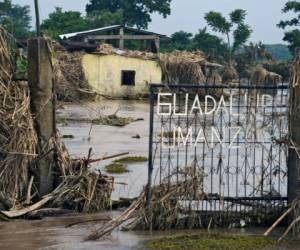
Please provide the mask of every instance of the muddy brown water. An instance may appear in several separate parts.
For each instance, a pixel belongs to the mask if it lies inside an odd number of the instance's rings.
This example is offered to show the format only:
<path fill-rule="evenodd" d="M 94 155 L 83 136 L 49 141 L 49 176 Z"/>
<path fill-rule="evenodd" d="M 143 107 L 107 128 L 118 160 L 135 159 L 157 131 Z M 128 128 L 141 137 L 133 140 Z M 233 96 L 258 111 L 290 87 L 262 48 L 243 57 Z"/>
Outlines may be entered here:
<path fill-rule="evenodd" d="M 200 232 L 195 230 L 191 231 L 145 232 L 125 232 L 116 230 L 109 236 L 99 241 L 91 242 L 86 242 L 83 240 L 90 232 L 104 224 L 101 222 L 80 224 L 70 227 L 66 227 L 68 224 L 81 221 L 102 218 L 105 216 L 117 216 L 119 212 L 108 212 L 89 215 L 75 215 L 53 218 L 44 218 L 43 220 L 31 221 L 19 220 L 12 222 L 0 222 L 0 249 L 9 249 L 13 250 L 24 249 L 110 249 L 143 249 L 143 242 L 149 240 L 167 236 L 172 236 L 183 233 L 187 234 Z M 93 125 L 86 123 L 75 123 L 59 124 L 59 129 L 62 135 L 73 135 L 74 139 L 63 139 L 71 155 L 76 158 L 86 156 L 90 147 L 93 148 L 93 158 L 99 158 L 105 155 L 112 155 L 125 152 L 138 156 L 147 156 L 148 152 L 149 108 L 149 104 L 145 102 L 127 101 L 106 101 L 99 104 L 93 103 L 65 105 L 64 108 L 58 111 L 58 117 L 70 116 L 75 117 L 96 117 L 101 114 L 105 115 L 114 113 L 117 109 L 119 116 L 138 118 L 142 118 L 145 120 L 132 123 L 124 127 L 117 127 L 98 125 Z M 120 197 L 135 197 L 140 193 L 147 181 L 147 162 L 142 163 L 130 164 L 129 166 L 130 173 L 115 175 L 116 182 L 123 183 L 116 185 L 113 195 L 113 199 L 117 199 Z M 113 160 L 108 160 L 93 165 L 93 169 L 105 172 L 105 166 Z M 246 231 L 242 229 L 236 229 L 235 233 L 253 233 L 261 235 L 264 229 L 249 229 Z M 288 249 L 299 249 L 296 243 L 295 246 Z M 138 134 L 140 139 L 131 138 Z"/>
<path fill-rule="evenodd" d="M 89 147 L 93 149 L 92 154 L 92 158 L 99 158 L 106 156 L 127 152 L 132 156 L 148 156 L 149 112 L 149 104 L 145 102 L 129 101 L 102 101 L 101 104 L 93 103 L 88 103 L 84 105 L 65 105 L 64 108 L 58 111 L 58 117 L 85 117 L 94 118 L 103 115 L 109 115 L 114 113 L 118 110 L 117 115 L 121 117 L 131 117 L 136 119 L 141 118 L 145 120 L 131 123 L 124 127 L 107 126 L 84 123 L 74 123 L 60 124 L 59 129 L 62 135 L 73 135 L 74 139 L 65 139 L 64 141 L 71 156 L 77 158 L 87 156 Z M 147 162 L 128 164 L 129 173 L 114 175 L 116 182 L 121 184 L 116 184 L 112 199 L 117 199 L 120 197 L 135 197 L 139 195 L 147 181 Z M 105 174 L 105 166 L 112 162 L 114 159 L 98 162 L 92 166 L 95 170 L 99 170 Z M 137 135 L 141 136 L 140 139 L 131 138 Z"/>
<path fill-rule="evenodd" d="M 98 241 L 84 241 L 84 238 L 92 231 L 103 224 L 102 222 L 81 224 L 68 227 L 66 225 L 84 220 L 98 219 L 109 214 L 107 213 L 100 213 L 102 214 L 84 215 L 77 215 L 54 218 L 46 218 L 40 221 L 27 221 L 19 220 L 15 222 L 6 222 L 0 223 L 0 249 L 22 250 L 41 249 L 101 249 L 124 249 L 124 250 L 137 248 L 141 249 L 142 245 L 142 241 L 152 238 L 150 234 L 146 232 L 142 233 L 137 233 L 131 232 L 129 233 L 116 231 L 110 236 Z M 110 212 L 109 215 L 116 216 L 116 214 L 112 215 Z"/>
<path fill-rule="evenodd" d="M 143 231 L 136 232 L 134 231 L 126 232 L 119 230 L 115 230 L 112 234 L 97 241 L 84 241 L 84 239 L 90 232 L 104 224 L 100 222 L 79 224 L 69 227 L 65 227 L 71 223 L 87 220 L 103 218 L 103 216 L 117 216 L 119 213 L 102 213 L 90 215 L 76 215 L 53 218 L 45 218 L 39 221 L 30 221 L 20 220 L 13 222 L 0 222 L 0 250 L 24 250 L 39 249 L 52 250 L 56 249 L 63 250 L 81 250 L 85 249 L 94 250 L 129 250 L 131 249 L 142 250 L 146 249 L 144 245 L 146 241 L 181 235 L 193 235 L 208 232 L 207 230 L 187 230 L 153 231 L 155 232 Z M 260 228 L 256 229 L 240 229 L 230 230 L 230 234 L 253 235 L 262 235 L 264 229 Z M 295 250 L 299 249 L 300 241 L 294 241 L 283 247 L 275 247 L 271 249 L 291 249 Z M 228 230 L 209 231 L 213 233 L 228 233 Z M 275 236 L 280 236 L 279 232 L 275 232 Z"/>

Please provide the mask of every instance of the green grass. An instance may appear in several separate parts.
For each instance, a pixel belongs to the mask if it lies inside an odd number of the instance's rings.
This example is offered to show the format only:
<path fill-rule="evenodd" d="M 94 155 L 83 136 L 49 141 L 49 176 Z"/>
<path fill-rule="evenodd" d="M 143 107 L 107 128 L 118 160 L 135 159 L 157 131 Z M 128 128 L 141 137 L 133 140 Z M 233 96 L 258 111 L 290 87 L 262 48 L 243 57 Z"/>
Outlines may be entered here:
<path fill-rule="evenodd" d="M 171 237 L 159 240 L 151 241 L 146 244 L 146 248 L 150 250 L 257 250 L 272 249 L 277 243 L 276 241 L 265 237 L 259 236 L 241 236 L 235 235 L 209 234 L 201 234 L 197 235 L 188 236 L 188 235 L 176 237 Z"/>
<path fill-rule="evenodd" d="M 147 157 L 137 156 L 127 156 L 129 157 L 125 157 L 115 160 L 114 163 L 125 163 L 123 164 L 127 163 L 128 164 L 133 163 L 144 162 L 148 160 L 148 158 Z"/>
<path fill-rule="evenodd" d="M 120 174 L 127 173 L 129 172 L 128 168 L 126 164 L 132 164 L 142 162 L 144 162 L 148 160 L 146 157 L 138 156 L 127 156 L 129 157 L 124 157 L 116 160 L 114 161 L 110 164 L 105 167 L 106 172 L 110 174 Z"/>
<path fill-rule="evenodd" d="M 74 135 L 62 135 L 62 138 L 67 139 L 74 139 Z"/>
<path fill-rule="evenodd" d="M 110 164 L 105 167 L 106 172 L 110 174 L 121 174 L 129 172 L 129 171 L 126 165 L 125 165 L 121 163 L 114 162 Z"/>

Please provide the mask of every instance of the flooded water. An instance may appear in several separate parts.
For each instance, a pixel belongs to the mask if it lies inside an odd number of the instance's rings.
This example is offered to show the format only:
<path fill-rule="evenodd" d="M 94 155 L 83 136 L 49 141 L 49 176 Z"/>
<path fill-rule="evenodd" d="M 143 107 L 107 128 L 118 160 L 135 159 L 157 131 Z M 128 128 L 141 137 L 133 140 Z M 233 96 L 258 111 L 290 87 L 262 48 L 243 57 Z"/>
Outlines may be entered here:
<path fill-rule="evenodd" d="M 54 218 L 48 218 L 38 221 L 27 221 L 19 220 L 15 222 L 0 222 L 0 249 L 23 250 L 39 249 L 50 250 L 58 249 L 61 250 L 81 250 L 85 249 L 94 250 L 127 250 L 134 249 L 141 250 L 145 249 L 144 243 L 150 240 L 161 239 L 159 238 L 181 235 L 192 235 L 208 232 L 207 230 L 197 230 L 155 231 L 154 232 L 144 231 L 135 232 L 133 231 L 127 232 L 116 230 L 111 235 L 96 241 L 84 241 L 84 238 L 92 231 L 103 224 L 100 222 L 79 224 L 69 227 L 65 226 L 85 220 L 99 219 L 108 216 L 117 216 L 117 213 L 102 213 L 90 215 L 77 215 Z M 258 229 L 240 229 L 230 230 L 231 234 L 252 235 L 262 235 L 264 229 Z M 299 241 L 294 241 L 285 247 L 274 248 L 271 250 L 278 249 L 298 249 Z M 228 230 L 213 230 L 212 233 L 228 233 Z M 278 237 L 282 232 L 276 231 L 274 236 Z"/>
<path fill-rule="evenodd" d="M 143 118 L 142 121 L 134 122 L 124 127 L 118 127 L 98 125 L 92 125 L 88 123 L 64 123 L 58 124 L 58 129 L 62 135 L 73 135 L 74 139 L 64 139 L 67 148 L 72 157 L 77 158 L 87 156 L 89 148 L 93 149 L 92 154 L 92 158 L 99 158 L 106 156 L 127 152 L 133 156 L 142 156 L 147 157 L 148 148 L 149 120 L 149 104 L 144 102 L 118 101 L 106 101 L 100 103 L 91 103 L 71 105 L 64 105 L 57 113 L 58 117 L 84 117 L 93 118 L 114 113 L 118 110 L 117 115 L 122 117 Z M 122 232 L 116 231 L 109 237 L 98 242 L 84 242 L 83 239 L 96 227 L 101 226 L 101 222 L 82 224 L 68 228 L 64 227 L 69 224 L 77 221 L 93 219 L 107 215 L 105 212 L 101 214 L 69 216 L 57 218 L 47 218 L 40 221 L 32 221 L 0 222 L 0 249 L 92 249 L 133 249 L 140 246 L 140 242 L 152 236 L 147 233 Z M 116 182 L 121 184 L 116 184 L 112 199 L 117 199 L 120 197 L 136 197 L 141 191 L 146 183 L 147 177 L 147 162 L 131 164 L 127 168 L 131 171 L 125 174 L 115 175 Z M 105 173 L 105 166 L 115 159 L 112 159 L 93 164 L 93 168 Z M 131 138 L 139 134 L 140 139 Z M 108 213 L 111 217 L 117 214 Z"/>
<path fill-rule="evenodd" d="M 151 238 L 149 233 L 144 232 L 139 235 L 133 232 L 128 233 L 116 231 L 110 236 L 105 238 L 100 241 L 90 242 L 84 241 L 84 238 L 93 230 L 97 227 L 101 226 L 101 222 L 81 224 L 70 227 L 65 227 L 71 223 L 87 220 L 101 218 L 108 215 L 106 212 L 101 214 L 69 216 L 58 218 L 46 218 L 40 221 L 21 221 L 0 223 L 0 249 L 24 250 L 39 249 L 102 249 L 109 249 L 113 250 L 118 249 L 131 249 L 140 248 L 142 241 Z"/>
<path fill-rule="evenodd" d="M 148 156 L 149 112 L 149 104 L 144 102 L 130 101 L 104 101 L 100 104 L 94 103 L 89 103 L 82 105 L 67 105 L 57 113 L 59 117 L 64 117 L 68 116 L 75 117 L 85 117 L 94 118 L 103 115 L 109 115 L 118 111 L 117 115 L 121 117 L 131 117 L 136 119 L 141 118 L 144 120 L 131 123 L 124 127 L 107 126 L 84 123 L 78 123 L 60 124 L 59 129 L 62 135 L 73 135 L 75 139 L 65 139 L 64 141 L 72 157 L 82 157 L 87 156 L 89 147 L 93 149 L 92 158 L 96 158 L 128 152 L 130 156 Z M 147 162 L 142 162 L 128 165 L 129 173 L 115 175 L 115 179 L 117 183 L 123 183 L 115 185 L 115 190 L 113 194 L 113 199 L 117 199 L 120 197 L 135 197 L 139 195 L 147 181 Z M 93 165 L 94 169 L 105 173 L 105 166 L 112 162 L 114 159 L 100 162 Z M 131 138 L 137 135 L 141 138 L 139 139 Z"/>
<path fill-rule="evenodd" d="M 88 123 L 63 123 L 59 124 L 60 133 L 64 135 L 73 135 L 74 139 L 63 139 L 71 156 L 75 158 L 87 156 L 89 148 L 93 149 L 92 154 L 92 158 L 99 158 L 106 156 L 127 152 L 133 156 L 148 156 L 149 112 L 149 104 L 144 102 L 130 101 L 105 101 L 100 104 L 94 103 L 64 105 L 64 108 L 58 110 L 58 117 L 96 117 L 100 115 L 114 114 L 117 110 L 117 115 L 124 117 L 143 118 L 142 121 L 134 122 L 124 127 L 118 127 L 99 125 L 92 125 Z M 162 237 L 185 233 L 196 233 L 201 231 L 190 231 L 146 232 L 125 232 L 117 230 L 112 233 L 112 235 L 95 242 L 85 242 L 83 239 L 92 231 L 101 226 L 103 222 L 94 222 L 80 224 L 69 227 L 65 227 L 71 223 L 87 220 L 97 219 L 109 216 L 113 217 L 118 215 L 119 212 L 109 212 L 90 215 L 76 215 L 53 218 L 47 218 L 37 221 L 27 221 L 19 220 L 15 222 L 0 222 L 0 249 L 88 249 L 120 249 L 124 250 L 131 249 L 144 249 L 143 242 L 149 240 Z M 116 185 L 113 195 L 113 199 L 117 199 L 120 197 L 135 197 L 140 193 L 147 181 L 147 162 L 142 163 L 132 164 L 128 166 L 130 172 L 125 174 L 115 175 L 116 182 L 121 183 Z M 105 166 L 114 160 L 108 160 L 94 164 L 93 168 L 105 173 Z M 239 229 L 230 232 L 245 233 L 253 233 L 261 235 L 264 229 L 257 229 L 244 231 L 243 229 Z M 140 139 L 132 138 L 138 134 Z"/>

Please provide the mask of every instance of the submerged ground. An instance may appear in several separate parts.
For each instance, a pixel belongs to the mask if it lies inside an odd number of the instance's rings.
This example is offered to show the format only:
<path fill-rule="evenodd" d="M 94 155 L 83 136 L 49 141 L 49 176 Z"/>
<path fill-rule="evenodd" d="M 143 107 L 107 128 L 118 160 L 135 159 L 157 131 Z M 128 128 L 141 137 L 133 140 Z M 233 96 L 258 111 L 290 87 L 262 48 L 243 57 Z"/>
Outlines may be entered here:
<path fill-rule="evenodd" d="M 129 156 L 148 157 L 149 111 L 149 106 L 147 102 L 127 101 L 117 101 L 103 101 L 100 103 L 91 103 L 76 105 L 64 105 L 64 108 L 58 111 L 58 118 L 71 117 L 75 119 L 82 117 L 95 118 L 101 116 L 115 114 L 120 117 L 130 117 L 136 119 L 144 119 L 139 121 L 133 122 L 123 127 L 94 124 L 79 122 L 64 122 L 59 124 L 59 130 L 62 135 L 71 135 L 75 138 L 63 139 L 72 157 L 83 157 L 87 156 L 90 147 L 93 149 L 92 154 L 92 158 L 100 158 L 103 156 L 108 156 L 128 152 Z M 118 174 L 114 175 L 117 183 L 113 195 L 113 199 L 117 199 L 120 197 L 135 197 L 139 195 L 147 181 L 147 161 L 140 161 L 126 164 L 128 171 L 123 174 Z M 106 167 L 118 158 L 100 162 L 93 165 L 94 169 L 106 173 Z"/>

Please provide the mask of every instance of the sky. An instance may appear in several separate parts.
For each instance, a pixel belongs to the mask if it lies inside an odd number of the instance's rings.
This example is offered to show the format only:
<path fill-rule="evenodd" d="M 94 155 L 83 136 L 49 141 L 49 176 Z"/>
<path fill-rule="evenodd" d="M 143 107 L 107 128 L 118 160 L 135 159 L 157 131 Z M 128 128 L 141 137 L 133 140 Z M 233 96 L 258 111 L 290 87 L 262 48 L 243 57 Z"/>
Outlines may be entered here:
<path fill-rule="evenodd" d="M 276 24 L 283 19 L 287 19 L 293 15 L 280 12 L 287 0 L 172 0 L 171 9 L 171 15 L 165 19 L 157 14 L 152 14 L 152 21 L 149 26 L 149 30 L 166 35 L 170 35 L 175 32 L 181 30 L 187 31 L 195 34 L 200 28 L 207 26 L 203 17 L 206 13 L 212 10 L 222 12 L 226 17 L 234 9 L 239 8 L 247 10 L 248 14 L 246 21 L 252 28 L 253 32 L 250 41 L 256 42 L 261 41 L 268 44 L 277 43 L 283 43 L 282 39 L 284 31 L 276 27 Z M 39 0 L 40 6 L 40 11 L 41 19 L 47 18 L 48 14 L 52 12 L 56 6 L 61 7 L 65 10 L 73 10 L 85 13 L 85 6 L 88 0 Z M 33 14 L 33 4 L 34 0 L 13 0 L 12 2 L 15 4 L 25 5 L 26 4 L 31 6 Z"/>

